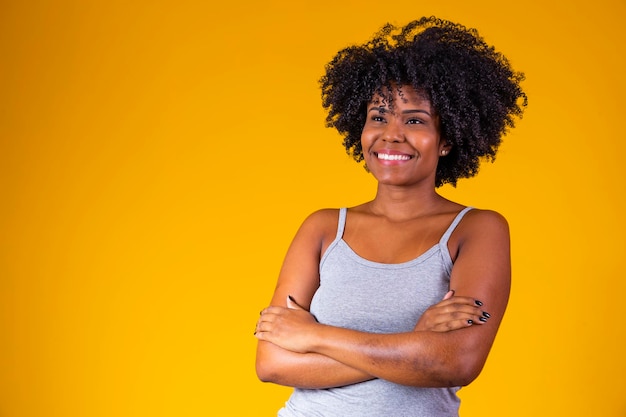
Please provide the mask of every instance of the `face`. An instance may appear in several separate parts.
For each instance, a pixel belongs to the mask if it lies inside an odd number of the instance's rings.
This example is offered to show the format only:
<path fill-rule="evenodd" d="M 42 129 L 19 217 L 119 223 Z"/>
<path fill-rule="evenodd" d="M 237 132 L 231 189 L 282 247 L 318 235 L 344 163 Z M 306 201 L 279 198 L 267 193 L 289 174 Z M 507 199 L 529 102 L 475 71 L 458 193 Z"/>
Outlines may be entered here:
<path fill-rule="evenodd" d="M 376 94 L 367 107 L 367 115 L 361 137 L 361 141 L 364 157 L 368 168 L 381 184 L 398 185 L 411 185 L 422 184 L 434 188 L 436 169 L 439 158 L 451 148 L 440 139 L 438 119 L 428 100 L 422 97 L 410 86 L 403 86 L 393 90 L 393 103 L 391 108 L 386 100 Z"/>

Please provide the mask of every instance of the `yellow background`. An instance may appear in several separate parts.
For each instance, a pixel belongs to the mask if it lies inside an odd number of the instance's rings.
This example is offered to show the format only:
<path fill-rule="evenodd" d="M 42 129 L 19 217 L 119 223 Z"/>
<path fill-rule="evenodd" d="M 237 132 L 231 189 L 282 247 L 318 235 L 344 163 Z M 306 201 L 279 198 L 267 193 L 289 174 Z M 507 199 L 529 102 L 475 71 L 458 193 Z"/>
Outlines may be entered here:
<path fill-rule="evenodd" d="M 373 197 L 375 182 L 344 154 L 337 133 L 325 128 L 317 82 L 327 61 L 343 46 L 364 41 L 385 22 L 403 23 L 431 13 L 476 28 L 527 75 L 528 111 L 504 142 L 496 163 L 485 166 L 478 177 L 441 190 L 460 203 L 498 210 L 510 220 L 513 243 L 514 283 L 510 306 L 489 360 L 480 378 L 461 391 L 463 416 L 626 416 L 626 401 L 624 236 L 625 122 L 625 40 L 626 4 L 623 0 L 502 2 L 497 0 L 418 2 L 316 0 L 299 2 L 119 1 L 1 1 L 0 5 L 0 417 L 146 416 L 273 416 L 291 390 L 257 381 L 254 372 L 254 325 L 260 309 L 268 302 L 286 248 L 302 219 L 315 208 L 353 205 Z"/>

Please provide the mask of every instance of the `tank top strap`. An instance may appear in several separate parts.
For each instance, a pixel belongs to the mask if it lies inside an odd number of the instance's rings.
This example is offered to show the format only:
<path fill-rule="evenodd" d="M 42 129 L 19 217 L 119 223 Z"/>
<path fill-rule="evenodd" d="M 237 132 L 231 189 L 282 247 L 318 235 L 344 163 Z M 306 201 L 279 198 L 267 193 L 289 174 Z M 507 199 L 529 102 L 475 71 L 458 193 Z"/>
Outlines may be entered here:
<path fill-rule="evenodd" d="M 452 233 L 455 229 L 466 213 L 472 209 L 474 208 L 472 207 L 465 207 L 464 209 L 460 211 L 450 225 L 441 238 L 439 243 L 442 245 L 447 246 L 447 243 Z"/>
<path fill-rule="evenodd" d="M 344 232 L 347 214 L 347 209 L 347 207 L 340 208 L 339 213 L 337 232 L 335 240 L 338 240 L 342 238 Z"/>

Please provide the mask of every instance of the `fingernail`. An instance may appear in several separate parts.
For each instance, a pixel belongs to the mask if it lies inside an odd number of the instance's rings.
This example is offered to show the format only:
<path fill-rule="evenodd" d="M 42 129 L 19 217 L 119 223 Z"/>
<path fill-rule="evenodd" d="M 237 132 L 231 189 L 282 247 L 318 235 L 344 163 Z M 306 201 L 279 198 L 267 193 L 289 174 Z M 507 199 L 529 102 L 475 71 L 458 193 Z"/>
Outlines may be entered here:
<path fill-rule="evenodd" d="M 478 306 L 483 306 L 483 303 L 481 301 L 477 300 L 475 300 L 475 304 Z"/>
<path fill-rule="evenodd" d="M 482 317 L 482 315 L 479 319 L 479 321 L 484 322 L 482 323 L 487 322 L 487 318 L 486 317 Z"/>
<path fill-rule="evenodd" d="M 454 297 L 455 291 L 456 290 L 451 289 L 450 291 Z"/>
<path fill-rule="evenodd" d="M 474 323 L 472 319 L 468 319 L 467 322 L 470 326 L 471 325 Z"/>
<path fill-rule="evenodd" d="M 489 313 L 484 311 L 483 310 L 482 314 L 485 318 L 489 318 L 491 317 Z"/>

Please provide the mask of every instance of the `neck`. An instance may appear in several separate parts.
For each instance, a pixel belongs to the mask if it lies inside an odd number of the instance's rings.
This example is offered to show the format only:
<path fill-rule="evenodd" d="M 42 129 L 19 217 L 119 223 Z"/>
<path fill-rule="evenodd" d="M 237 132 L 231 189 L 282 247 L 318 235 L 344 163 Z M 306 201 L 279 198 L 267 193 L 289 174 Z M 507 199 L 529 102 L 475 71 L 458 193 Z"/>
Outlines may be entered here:
<path fill-rule="evenodd" d="M 433 187 L 426 190 L 407 189 L 406 187 L 392 187 L 379 184 L 375 198 L 369 204 L 369 209 L 373 214 L 383 216 L 391 220 L 401 221 L 415 218 L 430 214 L 439 209 L 448 201 L 437 193 Z"/>

